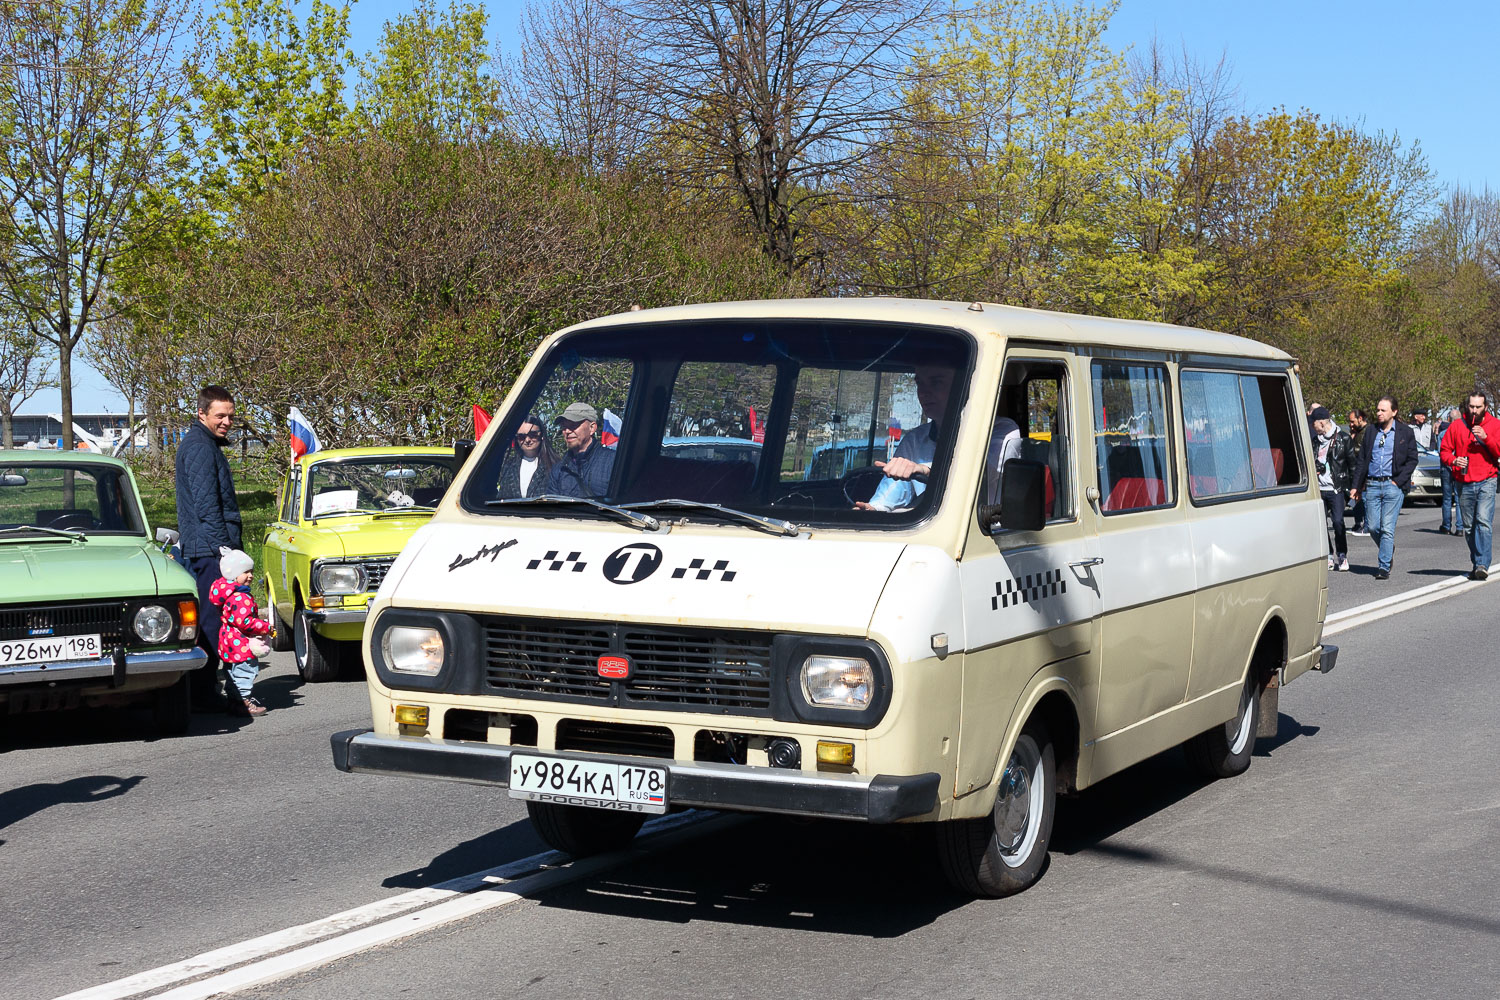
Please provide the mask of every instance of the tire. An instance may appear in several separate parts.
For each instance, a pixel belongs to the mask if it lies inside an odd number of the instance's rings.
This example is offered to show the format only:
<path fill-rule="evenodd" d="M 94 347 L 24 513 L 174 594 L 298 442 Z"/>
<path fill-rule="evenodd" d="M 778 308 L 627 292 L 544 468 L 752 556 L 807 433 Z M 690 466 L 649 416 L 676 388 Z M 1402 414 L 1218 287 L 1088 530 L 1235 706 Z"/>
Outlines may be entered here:
<path fill-rule="evenodd" d="M 997 898 L 1013 895 L 1031 886 L 1040 876 L 1045 865 L 1056 809 L 1056 773 L 1055 752 L 1045 722 L 1032 718 L 1018 739 L 1002 776 L 994 807 L 989 817 L 950 821 L 937 824 L 936 830 L 939 861 L 950 884 L 971 896 Z"/>
<path fill-rule="evenodd" d="M 647 817 L 643 814 L 528 801 L 527 808 L 533 826 L 543 841 L 557 851 L 577 857 L 582 857 L 605 852 L 623 847 L 635 837 Z"/>
<path fill-rule="evenodd" d="M 294 655 L 299 674 L 308 683 L 322 683 L 336 680 L 340 674 L 342 655 L 339 643 L 318 634 L 305 610 L 300 607 L 296 610 L 293 628 Z"/>
<path fill-rule="evenodd" d="M 280 652 L 292 651 L 294 647 L 294 638 L 291 625 L 284 620 L 276 609 L 276 601 L 274 592 L 268 589 L 268 597 L 267 602 L 274 628 L 272 635 L 268 637 L 268 644 L 273 651 Z"/>
<path fill-rule="evenodd" d="M 170 686 L 154 691 L 151 706 L 153 721 L 159 733 L 165 736 L 175 736 L 183 734 L 188 730 L 191 719 L 190 680 L 188 674 L 184 674 Z"/>
<path fill-rule="evenodd" d="M 1192 738 L 1183 745 L 1189 765 L 1202 776 L 1209 778 L 1228 778 L 1243 773 L 1249 767 L 1253 754 L 1259 722 L 1260 688 L 1252 673 L 1242 689 L 1239 709 L 1232 719 Z"/>

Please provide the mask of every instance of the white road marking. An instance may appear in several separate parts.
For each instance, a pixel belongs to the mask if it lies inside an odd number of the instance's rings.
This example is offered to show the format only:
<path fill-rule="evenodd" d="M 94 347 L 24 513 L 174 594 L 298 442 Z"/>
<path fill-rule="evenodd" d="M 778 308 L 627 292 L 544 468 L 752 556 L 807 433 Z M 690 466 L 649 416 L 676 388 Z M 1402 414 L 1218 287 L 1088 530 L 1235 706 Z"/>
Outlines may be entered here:
<path fill-rule="evenodd" d="M 1364 624 L 1484 586 L 1491 585 L 1488 581 L 1473 581 L 1465 574 L 1450 577 L 1420 588 L 1403 592 L 1327 616 L 1323 631 L 1325 638 Z M 1496 564 L 1489 570 L 1494 575 L 1500 564 Z M 1494 584 L 1500 584 L 1499 578 Z"/>
<path fill-rule="evenodd" d="M 688 811 L 649 822 L 634 843 L 624 850 L 576 861 L 553 851 L 457 878 L 195 956 L 186 960 L 66 995 L 57 1000 L 119 1000 L 183 983 L 180 987 L 154 995 L 159 1000 L 200 1000 L 229 994 L 307 970 L 375 946 L 418 934 L 492 908 L 503 906 L 659 851 L 740 819 L 735 817 Z"/>

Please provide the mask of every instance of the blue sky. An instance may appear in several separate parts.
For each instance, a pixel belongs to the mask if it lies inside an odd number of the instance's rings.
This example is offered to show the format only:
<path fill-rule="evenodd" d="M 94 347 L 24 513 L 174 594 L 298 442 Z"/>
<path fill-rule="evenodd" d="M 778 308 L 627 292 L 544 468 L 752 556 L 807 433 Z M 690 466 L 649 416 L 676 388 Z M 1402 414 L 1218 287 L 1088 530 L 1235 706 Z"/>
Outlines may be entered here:
<path fill-rule="evenodd" d="M 1409 3 L 1260 0 L 1230 4 L 1208 0 L 1122 0 L 1107 37 L 1113 48 L 1144 47 L 1155 36 L 1168 52 L 1183 48 L 1202 63 L 1227 59 L 1243 105 L 1252 113 L 1305 107 L 1331 121 L 1362 122 L 1365 129 L 1399 134 L 1407 143 L 1418 140 L 1440 184 L 1500 188 L 1500 110 L 1493 93 L 1495 49 L 1500 40 L 1500 3 L 1464 0 L 1421 6 Z M 411 0 L 357 0 L 352 16 L 354 50 L 361 53 L 373 47 L 385 20 L 412 8 Z M 515 50 L 523 4 L 510 0 L 489 3 L 491 40 L 507 51 Z M 75 410 L 124 410 L 124 404 L 96 375 L 88 371 L 75 387 Z M 56 392 L 39 395 L 25 406 L 27 413 L 57 409 Z"/>

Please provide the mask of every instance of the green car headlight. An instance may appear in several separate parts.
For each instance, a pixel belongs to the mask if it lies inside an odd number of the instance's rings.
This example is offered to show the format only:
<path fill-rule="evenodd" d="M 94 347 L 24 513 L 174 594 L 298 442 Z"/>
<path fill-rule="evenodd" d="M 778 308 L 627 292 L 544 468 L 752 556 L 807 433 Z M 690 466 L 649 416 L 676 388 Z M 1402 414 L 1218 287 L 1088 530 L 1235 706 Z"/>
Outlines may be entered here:
<path fill-rule="evenodd" d="M 364 568 L 357 564 L 331 564 L 320 567 L 317 571 L 315 583 L 317 591 L 324 594 L 349 594 L 362 593 L 366 588 L 366 576 Z"/>
<path fill-rule="evenodd" d="M 171 614 L 166 608 L 159 605 L 147 605 L 140 608 L 134 616 L 133 627 L 136 634 L 145 643 L 154 644 L 166 641 L 173 631 L 174 622 Z"/>

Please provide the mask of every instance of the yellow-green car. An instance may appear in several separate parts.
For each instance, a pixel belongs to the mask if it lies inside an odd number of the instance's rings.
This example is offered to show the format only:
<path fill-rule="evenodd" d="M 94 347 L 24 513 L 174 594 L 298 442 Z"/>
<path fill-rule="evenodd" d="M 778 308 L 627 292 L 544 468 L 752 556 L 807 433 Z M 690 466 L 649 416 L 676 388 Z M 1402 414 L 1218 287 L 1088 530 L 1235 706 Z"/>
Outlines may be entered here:
<path fill-rule="evenodd" d="M 428 521 L 453 479 L 456 463 L 453 449 L 421 447 L 370 447 L 318 451 L 295 461 L 280 489 L 278 519 L 266 532 L 262 558 L 270 605 L 275 614 L 274 649 L 293 649 L 300 675 L 312 683 L 337 678 L 345 659 L 357 659 L 369 602 L 398 553 L 416 530 Z"/>

